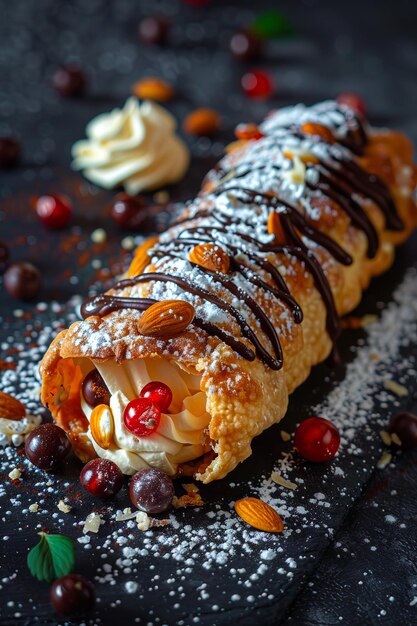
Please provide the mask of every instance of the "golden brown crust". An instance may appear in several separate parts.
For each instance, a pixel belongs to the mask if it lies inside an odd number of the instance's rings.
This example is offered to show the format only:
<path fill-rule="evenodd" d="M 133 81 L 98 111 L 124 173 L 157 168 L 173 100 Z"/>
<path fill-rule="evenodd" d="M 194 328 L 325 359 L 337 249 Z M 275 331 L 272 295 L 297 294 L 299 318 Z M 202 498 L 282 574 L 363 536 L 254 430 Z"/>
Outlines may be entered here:
<path fill-rule="evenodd" d="M 280 339 L 284 356 L 284 366 L 279 372 L 268 368 L 259 360 L 247 361 L 215 337 L 210 337 L 194 326 L 181 335 L 167 340 L 141 336 L 137 330 L 137 313 L 130 311 L 112 313 L 104 318 L 92 317 L 74 324 L 55 339 L 42 361 L 41 370 L 43 381 L 42 400 L 51 410 L 58 423 L 71 433 L 78 452 L 84 459 L 94 453 L 87 439 L 81 435 L 87 425 L 79 407 L 80 374 L 75 359 L 88 358 L 98 361 L 135 359 L 160 356 L 174 361 L 187 370 L 202 374 L 201 388 L 207 394 L 207 408 L 212 417 L 208 430 L 215 454 L 209 465 L 203 464 L 197 477 L 205 483 L 223 477 L 251 454 L 251 440 L 274 423 L 279 422 L 286 412 L 289 394 L 307 378 L 312 366 L 325 359 L 331 351 L 332 343 L 326 331 L 326 308 L 309 272 L 298 260 L 295 266 L 291 259 L 278 258 L 272 253 L 269 260 L 287 269 L 285 276 L 288 287 L 303 310 L 304 320 L 298 325 L 289 320 L 285 305 L 267 299 L 261 290 L 256 291 L 256 299 L 280 330 Z M 401 172 L 405 167 L 413 170 L 411 142 L 398 133 L 384 132 L 373 135 L 360 162 L 363 168 L 378 175 L 388 184 L 406 228 L 399 233 L 384 229 L 385 220 L 379 207 L 369 200 L 363 204 L 379 235 L 380 241 L 379 251 L 373 259 L 366 258 L 367 242 L 364 233 L 356 229 L 339 206 L 326 198 L 318 197 L 315 201 L 321 210 L 318 227 L 341 245 L 354 258 L 351 266 L 345 266 L 335 261 L 325 248 L 316 248 L 314 252 L 324 271 L 331 287 L 338 313 L 343 316 L 356 306 L 372 277 L 385 271 L 393 262 L 395 246 L 406 239 L 416 223 L 416 207 L 411 195 L 401 189 Z M 249 344 L 242 336 L 236 323 L 229 322 L 224 326 L 243 342 Z M 152 293 L 152 285 L 147 284 L 141 289 L 142 297 Z M 158 266 L 158 271 L 171 271 L 162 261 Z M 237 158 L 241 158 L 246 148 L 240 144 Z M 96 333 L 100 340 L 96 345 L 90 338 Z M 57 399 L 62 391 L 68 394 L 68 399 Z M 117 295 L 129 295 L 131 289 L 127 288 Z M 154 266 L 148 266 L 147 271 L 152 271 Z"/>

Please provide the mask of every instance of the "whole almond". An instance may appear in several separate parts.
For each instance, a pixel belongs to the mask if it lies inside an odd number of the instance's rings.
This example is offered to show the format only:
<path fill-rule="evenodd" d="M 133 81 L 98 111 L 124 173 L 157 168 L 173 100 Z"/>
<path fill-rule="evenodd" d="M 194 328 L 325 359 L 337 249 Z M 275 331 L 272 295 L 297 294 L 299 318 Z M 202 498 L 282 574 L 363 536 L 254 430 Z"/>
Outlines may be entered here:
<path fill-rule="evenodd" d="M 260 530 L 272 533 L 281 533 L 284 529 L 283 523 L 278 513 L 270 505 L 259 499 L 251 497 L 247 497 L 236 501 L 234 507 L 237 514 L 247 523 L 257 529 Z"/>
<path fill-rule="evenodd" d="M 183 123 L 184 132 L 194 135 L 201 136 L 210 136 L 216 133 L 220 127 L 220 116 L 215 110 L 208 108 L 200 108 L 191 112 L 185 119 Z"/>
<path fill-rule="evenodd" d="M 186 301 L 178 300 L 165 300 L 151 305 L 142 315 L 138 321 L 137 327 L 140 334 L 147 336 L 162 338 L 169 338 L 179 334 L 184 331 L 193 320 L 195 315 L 194 307 Z"/>
<path fill-rule="evenodd" d="M 189 254 L 189 260 L 193 263 L 212 271 L 217 271 L 227 275 L 230 268 L 230 259 L 228 255 L 221 247 L 216 244 L 210 243 L 196 245 Z"/>
<path fill-rule="evenodd" d="M 310 122 L 308 123 L 303 123 L 300 130 L 306 134 L 319 136 L 325 141 L 329 143 L 334 143 L 335 141 L 334 135 L 330 129 L 320 124 Z"/>
<path fill-rule="evenodd" d="M 274 235 L 274 242 L 279 245 L 280 244 L 284 244 L 286 240 L 284 231 L 282 226 L 281 221 L 279 214 L 275 211 L 271 211 L 269 215 L 268 222 L 268 233 Z"/>
<path fill-rule="evenodd" d="M 127 272 L 127 277 L 137 276 L 141 274 L 150 262 L 150 258 L 147 252 L 158 242 L 158 237 L 150 237 L 137 248 L 135 252 L 134 257 L 130 266 Z"/>
<path fill-rule="evenodd" d="M 170 101 L 174 96 L 174 89 L 168 82 L 156 77 L 147 77 L 135 83 L 132 88 L 133 94 L 139 98 L 145 100 L 152 100 L 162 102 Z"/>
<path fill-rule="evenodd" d="M 5 418 L 11 420 L 20 420 L 25 416 L 26 412 L 25 406 L 18 400 L 12 396 L 3 392 L 0 392 L 0 417 Z"/>
<path fill-rule="evenodd" d="M 109 449 L 114 440 L 114 422 L 112 413 L 110 407 L 104 404 L 102 404 L 95 407 L 92 412 L 90 418 L 90 427 L 91 435 L 99 446 L 104 449 Z"/>

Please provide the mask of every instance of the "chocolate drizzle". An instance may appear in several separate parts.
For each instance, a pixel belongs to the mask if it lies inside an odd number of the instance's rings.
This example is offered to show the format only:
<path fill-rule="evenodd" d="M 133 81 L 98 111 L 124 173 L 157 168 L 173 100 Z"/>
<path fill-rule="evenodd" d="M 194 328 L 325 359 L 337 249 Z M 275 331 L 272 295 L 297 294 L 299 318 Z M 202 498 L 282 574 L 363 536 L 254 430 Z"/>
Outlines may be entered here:
<path fill-rule="evenodd" d="M 197 314 L 192 324 L 224 342 L 244 358 L 251 361 L 257 357 L 270 368 L 277 370 L 283 366 L 283 356 L 278 334 L 271 320 L 271 314 L 260 306 L 253 295 L 253 287 L 265 291 L 272 308 L 275 299 L 288 309 L 295 324 L 302 323 L 303 313 L 270 255 L 275 255 L 283 260 L 293 257 L 302 263 L 311 275 L 326 307 L 326 329 L 334 342 L 339 334 L 339 320 L 331 288 L 325 273 L 314 253 L 315 246 L 325 249 L 337 262 L 347 266 L 352 263 L 352 257 L 332 238 L 314 226 L 312 220 L 302 213 L 301 206 L 289 202 L 283 195 L 273 195 L 235 184 L 243 177 L 267 169 L 276 170 L 278 180 L 282 171 L 281 164 L 272 164 L 258 158 L 256 162 L 246 161 L 227 171 L 218 165 L 208 178 L 215 186 L 213 190 L 200 196 L 196 201 L 196 211 L 174 222 L 170 230 L 178 229 L 169 240 L 157 243 L 151 254 L 155 264 L 158 259 L 187 259 L 191 247 L 203 243 L 217 241 L 230 256 L 230 270 L 226 276 L 190 262 L 193 272 L 186 276 L 154 271 L 125 279 L 114 285 L 110 294 L 96 296 L 86 301 L 82 307 L 83 318 L 93 315 L 104 317 L 113 311 L 129 308 L 144 311 L 157 300 L 150 298 L 118 297 L 114 292 L 145 283 L 173 283 L 183 291 L 198 297 L 199 301 L 211 303 L 231 316 L 240 328 L 241 336 L 251 343 L 254 349 L 210 321 Z M 305 189 L 313 193 L 319 193 L 338 205 L 347 215 L 355 227 L 363 232 L 367 239 L 367 256 L 372 259 L 380 246 L 377 231 L 360 202 L 361 197 L 372 200 L 383 212 L 388 230 L 401 230 L 403 226 L 389 189 L 379 177 L 366 171 L 352 158 L 351 153 L 362 155 L 368 139 L 363 121 L 351 112 L 344 110 L 345 133 L 337 144 L 327 144 L 324 158 L 322 149 L 306 166 L 316 174 L 305 178 Z M 271 211 L 277 212 L 284 239 L 264 243 L 253 235 L 260 224 L 266 234 L 268 219 Z M 284 145 L 288 134 L 303 141 L 307 136 L 292 124 L 279 135 L 270 134 L 265 137 L 266 146 Z M 215 203 L 220 196 L 244 208 L 253 208 L 252 215 L 237 209 L 233 214 L 225 214 Z M 209 284 L 215 290 L 225 291 L 232 295 L 232 302 L 240 301 L 239 309 L 203 286 L 206 282 L 204 274 L 209 276 Z M 269 342 L 267 346 L 262 344 L 249 322 L 253 316 Z M 206 203 L 200 209 L 198 202 L 212 200 L 215 210 Z M 324 142 L 321 138 L 308 136 L 313 143 Z M 335 104 L 334 112 L 342 112 Z M 186 224 L 200 220 L 197 224 Z"/>

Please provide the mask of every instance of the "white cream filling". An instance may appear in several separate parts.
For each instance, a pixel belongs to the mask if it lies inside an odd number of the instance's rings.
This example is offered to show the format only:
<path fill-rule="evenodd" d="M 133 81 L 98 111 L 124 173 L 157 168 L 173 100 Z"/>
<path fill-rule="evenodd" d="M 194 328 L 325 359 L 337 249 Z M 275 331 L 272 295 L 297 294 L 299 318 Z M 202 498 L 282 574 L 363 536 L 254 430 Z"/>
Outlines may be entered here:
<path fill-rule="evenodd" d="M 183 141 L 175 133 L 176 121 L 168 111 L 153 102 L 146 101 L 141 104 L 136 98 L 132 97 L 127 100 L 123 109 L 115 109 L 109 113 L 104 113 L 91 120 L 86 129 L 87 139 L 76 142 L 72 147 L 73 169 L 84 170 L 84 175 L 94 183 L 106 188 L 112 188 L 122 185 L 132 195 L 176 182 L 182 178 L 189 164 L 189 152 Z"/>
<path fill-rule="evenodd" d="M 110 407 L 114 422 L 114 444 L 107 449 L 102 448 L 93 437 L 90 428 L 87 433 L 98 456 L 114 461 L 124 473 L 130 475 L 143 468 L 155 467 L 171 475 L 176 473 L 178 464 L 192 460 L 202 455 L 208 449 L 203 445 L 204 431 L 210 420 L 210 416 L 206 409 L 206 394 L 200 390 L 200 376 L 188 373 L 163 358 L 128 360 L 121 365 L 112 362 L 98 363 L 84 359 L 79 362 L 84 375 L 95 366 L 99 371 L 111 394 Z M 123 415 L 126 405 L 132 400 L 138 397 L 143 387 L 150 381 L 161 381 L 169 386 L 173 394 L 173 399 L 167 413 L 162 413 L 160 423 L 156 432 L 146 437 L 139 437 L 130 432 L 124 424 Z M 81 406 L 89 421 L 93 410 L 85 401 L 81 392 Z"/>

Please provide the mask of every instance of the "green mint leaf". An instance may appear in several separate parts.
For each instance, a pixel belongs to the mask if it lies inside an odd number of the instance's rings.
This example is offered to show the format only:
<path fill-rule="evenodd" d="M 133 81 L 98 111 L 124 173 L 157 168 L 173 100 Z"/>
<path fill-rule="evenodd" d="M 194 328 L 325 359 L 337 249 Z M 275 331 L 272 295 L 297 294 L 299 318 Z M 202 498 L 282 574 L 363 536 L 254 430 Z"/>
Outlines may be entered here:
<path fill-rule="evenodd" d="M 252 24 L 251 28 L 261 39 L 273 39 L 288 36 L 293 34 L 294 30 L 290 22 L 286 16 L 280 12 L 274 9 L 270 9 L 258 15 Z"/>
<path fill-rule="evenodd" d="M 73 541 L 68 537 L 64 535 L 54 534 L 47 534 L 40 532 L 40 541 L 30 551 L 27 558 L 28 567 L 32 575 L 40 581 L 52 582 L 54 580 L 71 572 L 74 566 L 75 560 L 75 547 Z"/>

